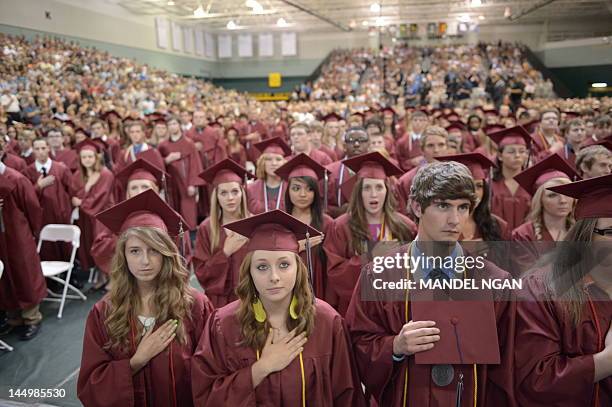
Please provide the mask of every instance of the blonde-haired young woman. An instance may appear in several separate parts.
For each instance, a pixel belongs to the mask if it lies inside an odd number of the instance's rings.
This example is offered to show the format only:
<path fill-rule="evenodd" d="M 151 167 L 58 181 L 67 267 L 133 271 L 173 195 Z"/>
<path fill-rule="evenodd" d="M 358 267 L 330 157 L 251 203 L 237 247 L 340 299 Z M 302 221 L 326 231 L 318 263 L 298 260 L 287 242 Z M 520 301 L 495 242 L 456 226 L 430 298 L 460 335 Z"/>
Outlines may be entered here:
<path fill-rule="evenodd" d="M 152 190 L 148 190 L 98 215 L 97 219 L 119 236 L 111 273 L 112 291 L 95 305 L 88 316 L 83 343 L 83 353 L 77 388 L 78 397 L 86 407 L 95 406 L 191 406 L 190 360 L 212 306 L 206 296 L 189 287 L 189 274 L 171 237 L 182 234 L 186 227 L 183 219 L 175 212 Z"/>

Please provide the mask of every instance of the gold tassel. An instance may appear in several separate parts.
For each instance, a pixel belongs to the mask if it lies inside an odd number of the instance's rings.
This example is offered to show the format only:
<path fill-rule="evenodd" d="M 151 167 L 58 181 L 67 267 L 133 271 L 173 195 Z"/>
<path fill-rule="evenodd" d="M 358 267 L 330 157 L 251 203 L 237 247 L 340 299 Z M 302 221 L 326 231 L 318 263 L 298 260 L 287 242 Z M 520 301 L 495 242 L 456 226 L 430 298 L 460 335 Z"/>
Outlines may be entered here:
<path fill-rule="evenodd" d="M 294 294 L 293 296 L 290 304 L 289 313 L 292 319 L 297 320 L 298 318 L 297 310 L 296 309 L 298 305 L 298 301 L 296 296 Z"/>

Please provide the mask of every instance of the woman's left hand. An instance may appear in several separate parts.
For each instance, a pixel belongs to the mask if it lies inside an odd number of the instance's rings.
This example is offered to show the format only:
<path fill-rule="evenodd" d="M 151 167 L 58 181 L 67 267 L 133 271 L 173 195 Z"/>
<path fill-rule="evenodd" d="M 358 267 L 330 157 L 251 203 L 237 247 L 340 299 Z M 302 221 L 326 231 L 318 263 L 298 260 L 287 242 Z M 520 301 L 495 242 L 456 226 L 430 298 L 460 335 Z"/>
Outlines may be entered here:
<path fill-rule="evenodd" d="M 320 234 L 322 235 L 310 238 L 309 239 L 311 248 L 321 244 L 324 239 L 324 234 Z M 305 251 L 306 249 L 306 239 L 305 239 L 298 241 L 299 245 L 299 252 Z"/>

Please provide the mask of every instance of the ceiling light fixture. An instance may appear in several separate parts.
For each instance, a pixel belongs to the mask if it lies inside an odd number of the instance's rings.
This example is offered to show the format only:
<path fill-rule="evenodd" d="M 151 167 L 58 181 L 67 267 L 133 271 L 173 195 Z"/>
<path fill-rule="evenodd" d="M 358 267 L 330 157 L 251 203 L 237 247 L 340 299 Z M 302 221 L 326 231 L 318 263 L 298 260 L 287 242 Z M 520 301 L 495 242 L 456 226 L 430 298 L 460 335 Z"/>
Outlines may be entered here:
<path fill-rule="evenodd" d="M 231 20 L 227 23 L 226 27 L 227 29 L 232 30 L 236 29 L 237 27 L 234 21 L 232 20 Z"/>
<path fill-rule="evenodd" d="M 176 3 L 174 1 L 170 0 L 167 2 L 168 7 L 169 6 L 174 6 Z"/>
<path fill-rule="evenodd" d="M 485 16 L 484 15 L 480 15 L 479 14 L 478 19 L 482 21 L 483 20 L 485 20 Z"/>
<path fill-rule="evenodd" d="M 369 24 L 370 23 L 366 20 L 365 20 L 363 21 L 362 22 L 362 26 L 367 27 Z"/>
<path fill-rule="evenodd" d="M 470 16 L 466 14 L 467 15 L 462 15 L 458 18 L 460 22 L 467 23 L 469 23 L 471 21 L 471 17 Z"/>
<path fill-rule="evenodd" d="M 375 2 L 376 3 L 371 4 L 370 9 L 371 12 L 375 13 L 379 13 L 381 10 L 381 5 L 379 3 Z"/>
<path fill-rule="evenodd" d="M 277 20 L 276 25 L 279 27 L 287 27 L 288 25 L 285 19 L 281 17 Z"/>
<path fill-rule="evenodd" d="M 474 7 L 481 6 L 482 4 L 482 0 L 471 0 L 471 6 Z"/>
<path fill-rule="evenodd" d="M 199 7 L 195 9 L 193 13 L 194 17 L 199 18 L 204 18 L 207 14 L 202 5 L 199 5 Z"/>
<path fill-rule="evenodd" d="M 592 83 L 591 87 L 594 88 L 605 88 L 609 85 L 607 83 L 603 82 L 598 82 L 596 83 Z"/>

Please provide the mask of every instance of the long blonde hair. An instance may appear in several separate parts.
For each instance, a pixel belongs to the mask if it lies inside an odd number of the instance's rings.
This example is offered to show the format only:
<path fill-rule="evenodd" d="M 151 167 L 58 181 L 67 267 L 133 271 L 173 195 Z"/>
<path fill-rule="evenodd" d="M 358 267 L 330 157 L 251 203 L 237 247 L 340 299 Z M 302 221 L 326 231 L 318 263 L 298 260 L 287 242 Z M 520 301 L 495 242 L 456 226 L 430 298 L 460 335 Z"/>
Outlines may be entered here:
<path fill-rule="evenodd" d="M 255 174 L 257 178 L 258 179 L 266 181 L 267 175 L 265 169 L 265 161 L 271 153 L 262 153 L 256 162 L 256 170 Z"/>
<path fill-rule="evenodd" d="M 93 154 L 95 154 L 96 160 L 92 168 L 92 172 L 101 172 L 101 171 L 103 167 L 103 159 L 102 154 L 96 153 Z M 82 183 L 86 183 L 88 179 L 87 170 L 83 164 L 82 163 L 82 159 L 79 152 L 79 167 Z"/>
<path fill-rule="evenodd" d="M 543 229 L 544 227 L 542 198 L 548 187 L 572 183 L 569 179 L 563 178 L 555 178 L 548 181 L 538 188 L 532 199 L 531 204 L 530 212 L 528 216 L 528 220 L 532 221 L 537 242 L 543 240 Z M 568 229 L 572 227 L 575 222 L 573 216 L 573 210 L 566 218 L 566 228 Z"/>
<path fill-rule="evenodd" d="M 244 338 L 243 345 L 259 350 L 263 348 L 269 331 L 271 327 L 267 319 L 264 323 L 258 322 L 255 318 L 252 305 L 258 298 L 258 294 L 250 272 L 253 252 L 249 252 L 245 257 L 240 267 L 239 282 L 236 288 L 236 294 L 240 301 L 240 305 L 236 314 L 239 321 Z M 288 316 L 287 326 L 290 331 L 297 327 L 296 335 L 305 332 L 308 337 L 314 326 L 315 311 L 314 298 L 308 279 L 308 270 L 299 255 L 294 254 L 297 267 L 296 280 L 293 293 L 297 300 L 296 312 L 299 317 L 295 320 Z"/>
<path fill-rule="evenodd" d="M 217 192 L 217 186 L 211 191 L 210 206 L 210 234 L 211 248 L 210 246 L 211 253 L 215 251 L 219 244 L 222 225 L 222 221 L 223 211 L 218 201 Z M 241 183 L 240 187 L 241 193 L 241 200 L 239 212 L 239 219 L 243 219 L 250 216 L 248 209 L 245 188 Z"/>
<path fill-rule="evenodd" d="M 179 323 L 177 330 L 177 340 L 182 344 L 186 343 L 186 335 L 184 324 L 180 322 L 192 317 L 190 311 L 193 298 L 190 292 L 188 280 L 189 274 L 183 263 L 175 244 L 167 234 L 155 228 L 145 227 L 135 227 L 129 229 L 119 237 L 112 263 L 111 276 L 112 287 L 108 297 L 107 317 L 105 321 L 105 325 L 110 339 L 106 346 L 108 348 L 130 349 L 131 322 L 137 317 L 136 313 L 141 305 L 135 278 L 129 269 L 125 255 L 126 244 L 129 237 L 136 237 L 143 241 L 147 246 L 160 253 L 163 257 L 161 270 L 156 279 L 157 285 L 154 296 L 150 302 L 155 308 L 155 320 L 160 324 L 170 319 L 177 319 Z"/>

